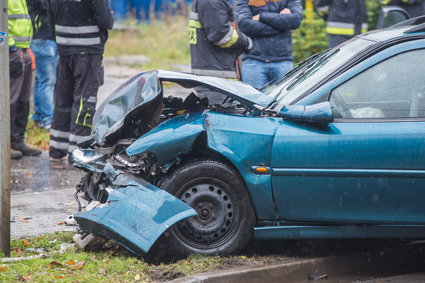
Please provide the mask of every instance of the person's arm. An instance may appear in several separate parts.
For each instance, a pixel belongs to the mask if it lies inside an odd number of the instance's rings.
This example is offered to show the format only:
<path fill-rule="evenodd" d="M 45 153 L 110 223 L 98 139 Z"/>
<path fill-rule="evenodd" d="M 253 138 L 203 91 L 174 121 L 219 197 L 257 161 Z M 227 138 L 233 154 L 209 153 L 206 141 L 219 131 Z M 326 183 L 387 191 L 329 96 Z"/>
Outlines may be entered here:
<path fill-rule="evenodd" d="M 224 2 L 218 1 L 204 1 L 198 4 L 198 9 L 199 19 L 206 34 L 207 39 L 214 44 L 222 48 L 229 48 L 243 50 L 248 50 L 252 48 L 252 43 L 251 39 L 241 32 L 236 29 L 233 25 L 229 24 L 230 20 L 227 11 L 227 7 Z"/>
<path fill-rule="evenodd" d="M 300 0 L 289 0 L 287 8 L 284 9 L 278 13 L 264 12 L 260 14 L 260 21 L 269 25 L 278 30 L 283 31 L 289 30 L 296 29 L 300 26 L 302 20 L 303 14 L 303 9 Z"/>
<path fill-rule="evenodd" d="M 239 29 L 244 33 L 249 36 L 253 37 L 272 36 L 280 33 L 280 31 L 266 24 L 252 19 L 254 15 L 252 13 L 251 9 L 248 4 L 248 0 L 237 0 L 236 3 L 235 8 L 237 16 L 236 16 Z"/>
<path fill-rule="evenodd" d="M 112 12 L 110 8 L 110 1 L 108 0 L 92 0 L 94 17 L 99 28 L 103 30 L 112 29 L 113 25 L 113 21 Z"/>

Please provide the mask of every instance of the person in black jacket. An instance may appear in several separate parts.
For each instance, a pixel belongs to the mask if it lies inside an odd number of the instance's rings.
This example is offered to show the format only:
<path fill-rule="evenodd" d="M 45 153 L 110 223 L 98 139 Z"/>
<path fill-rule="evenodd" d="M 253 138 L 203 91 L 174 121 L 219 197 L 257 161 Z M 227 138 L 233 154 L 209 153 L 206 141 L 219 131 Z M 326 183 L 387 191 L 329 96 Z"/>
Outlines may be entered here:
<path fill-rule="evenodd" d="M 49 155 L 51 161 L 66 160 L 68 153 L 72 153 L 77 143 L 83 140 L 90 134 L 96 105 L 98 88 L 103 84 L 104 75 L 102 61 L 104 46 L 108 36 L 107 30 L 112 28 L 113 20 L 109 0 L 76 1 L 72 0 L 50 0 L 51 8 L 50 18 L 55 32 L 55 39 L 58 46 L 59 59 L 57 73 L 57 80 L 55 88 L 55 97 L 53 119 L 50 134 L 50 142 Z"/>
<path fill-rule="evenodd" d="M 237 58 L 243 52 L 248 50 L 252 47 L 252 43 L 251 39 L 239 31 L 235 25 L 233 11 L 227 0 L 194 0 L 192 6 L 192 10 L 190 14 L 189 29 L 189 37 L 191 60 L 191 70 L 193 74 L 215 76 L 225 78 L 240 78 Z M 196 90 L 198 95 L 201 99 L 207 97 L 211 104 L 219 103 L 223 101 L 225 97 L 223 95 L 199 86 Z"/>
<path fill-rule="evenodd" d="M 314 3 L 315 8 L 318 13 L 327 23 L 326 29 L 328 36 L 329 47 L 334 47 L 347 40 L 361 33 L 367 32 L 368 28 L 367 19 L 367 13 L 365 4 L 365 0 L 315 0 Z"/>
<path fill-rule="evenodd" d="M 398 6 L 406 10 L 411 18 L 420 16 L 425 15 L 425 0 L 381 0 L 382 5 L 391 5 Z"/>
<path fill-rule="evenodd" d="M 191 61 L 192 73 L 200 75 L 208 75 L 226 78 L 238 78 L 235 62 L 236 58 L 243 52 L 252 48 L 252 40 L 239 31 L 234 24 L 234 18 L 232 9 L 227 0 L 193 0 L 192 9 L 190 16 L 189 28 L 190 36 L 189 40 L 190 46 Z"/>
<path fill-rule="evenodd" d="M 52 122 L 53 108 L 53 100 L 54 88 L 56 80 L 56 67 L 58 59 L 57 48 L 55 41 L 53 40 L 52 29 L 50 26 L 48 18 L 48 8 L 49 10 L 48 0 L 27 0 L 28 8 L 33 24 L 34 34 L 30 47 L 34 54 L 36 59 L 36 72 L 34 88 L 34 112 L 32 119 L 37 127 L 49 130 Z"/>
<path fill-rule="evenodd" d="M 253 47 L 251 51 L 243 56 L 242 73 L 242 80 L 250 84 L 256 88 L 261 88 L 269 82 L 273 81 L 281 77 L 292 68 L 293 61 L 292 42 L 292 34 L 291 30 L 296 29 L 300 26 L 303 15 L 302 3 L 298 0 L 236 0 L 237 21 L 241 31 L 253 39 Z"/>

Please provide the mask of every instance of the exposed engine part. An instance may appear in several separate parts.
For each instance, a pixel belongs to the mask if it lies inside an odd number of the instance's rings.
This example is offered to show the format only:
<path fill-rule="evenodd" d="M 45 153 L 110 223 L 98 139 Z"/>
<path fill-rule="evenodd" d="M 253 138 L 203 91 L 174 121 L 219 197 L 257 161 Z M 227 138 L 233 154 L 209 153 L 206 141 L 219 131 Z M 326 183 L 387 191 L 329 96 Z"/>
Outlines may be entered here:
<path fill-rule="evenodd" d="M 75 226 L 77 225 L 76 220 L 75 220 L 73 215 L 69 215 L 64 222 L 66 226 Z"/>
<path fill-rule="evenodd" d="M 112 156 L 112 158 L 119 162 L 124 164 L 126 167 L 131 168 L 138 168 L 145 167 L 145 163 L 143 160 L 139 160 L 136 162 L 134 162 L 134 163 L 127 160 L 125 158 L 118 154 L 116 154 Z"/>
<path fill-rule="evenodd" d="M 90 250 L 95 249 L 100 247 L 107 241 L 105 238 L 97 236 L 91 233 L 90 234 L 86 233 L 82 233 L 84 234 L 76 234 L 73 236 L 73 240 L 77 247 L 83 250 Z"/>

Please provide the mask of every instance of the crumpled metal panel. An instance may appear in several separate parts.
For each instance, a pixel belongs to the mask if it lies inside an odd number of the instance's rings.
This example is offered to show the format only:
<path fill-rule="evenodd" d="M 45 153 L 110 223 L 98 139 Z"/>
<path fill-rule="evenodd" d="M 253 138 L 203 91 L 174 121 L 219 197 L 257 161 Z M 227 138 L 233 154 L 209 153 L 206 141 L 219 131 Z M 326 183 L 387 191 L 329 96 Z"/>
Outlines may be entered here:
<path fill-rule="evenodd" d="M 208 76 L 200 76 L 179 72 L 163 70 L 158 70 L 158 76 L 160 80 L 171 81 L 182 85 L 186 87 L 193 87 L 201 85 L 217 90 L 230 97 L 239 101 L 252 108 L 261 108 L 267 106 L 274 101 L 274 97 L 266 95 L 248 84 L 243 82 Z"/>
<path fill-rule="evenodd" d="M 133 127 L 140 125 L 146 125 L 145 129 L 139 129 L 139 135 L 143 134 L 151 128 L 159 118 L 162 110 L 162 97 L 163 93 L 160 81 L 167 81 L 176 83 L 188 88 L 200 86 L 205 86 L 224 94 L 245 104 L 253 109 L 259 110 L 270 104 L 274 98 L 266 95 L 260 92 L 251 86 L 242 82 L 213 77 L 203 76 L 199 76 L 178 72 L 159 70 L 137 74 L 113 92 L 100 106 L 97 110 L 94 119 L 94 126 L 93 137 L 98 145 L 103 146 L 114 143 L 117 138 L 122 139 L 134 131 Z M 131 123 L 135 118 L 141 119 L 141 123 Z"/>
<path fill-rule="evenodd" d="M 108 136 L 113 134 L 121 129 L 125 126 L 126 118 L 133 111 L 143 112 L 144 115 L 135 115 L 145 119 L 144 123 L 148 124 L 158 119 L 162 109 L 162 87 L 157 77 L 157 72 L 153 71 L 139 74 L 133 77 L 113 92 L 109 96 L 100 106 L 97 110 L 95 115 L 93 136 L 96 142 L 101 146 L 105 144 L 105 140 Z M 128 129 L 123 133 L 121 133 L 119 138 L 126 138 L 122 135 L 126 132 L 130 132 L 133 130 Z M 130 120 L 129 127 L 132 127 Z M 155 102 L 155 105 L 150 105 Z"/>
<path fill-rule="evenodd" d="M 163 164 L 173 158 L 182 154 L 188 153 L 197 137 L 204 131 L 204 120 L 203 113 L 198 112 L 191 114 L 181 115 L 162 123 L 152 130 L 137 140 L 126 149 L 127 154 L 132 155 L 144 152 L 151 152 L 155 155 L 159 164 Z"/>
<path fill-rule="evenodd" d="M 114 188 L 109 190 L 109 195 L 106 206 L 95 208 L 89 211 L 76 213 L 74 217 L 82 230 L 114 240 L 118 243 L 137 255 L 140 255 L 148 251 L 164 231 L 177 222 L 185 218 L 196 215 L 195 211 L 185 203 L 166 192 L 149 183 L 139 179 L 137 182 L 123 173 L 114 169 L 110 164 L 106 164 L 104 172 L 113 182 Z"/>

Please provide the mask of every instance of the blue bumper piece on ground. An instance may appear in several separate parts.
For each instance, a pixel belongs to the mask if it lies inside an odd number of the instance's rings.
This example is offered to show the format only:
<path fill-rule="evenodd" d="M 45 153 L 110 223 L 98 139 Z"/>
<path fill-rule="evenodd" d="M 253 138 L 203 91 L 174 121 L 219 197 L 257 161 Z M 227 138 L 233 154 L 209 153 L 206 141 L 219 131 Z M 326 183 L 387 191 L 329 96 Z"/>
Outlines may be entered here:
<path fill-rule="evenodd" d="M 95 208 L 89 211 L 76 213 L 74 216 L 81 229 L 83 230 L 115 241 L 137 255 L 141 255 L 147 252 L 164 231 L 177 222 L 185 218 L 196 215 L 196 212 L 190 207 L 170 194 L 142 180 L 137 182 L 124 174 L 115 172 L 113 183 L 115 187 L 109 191 L 109 196 L 106 206 Z"/>

